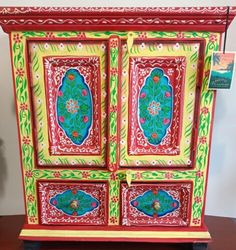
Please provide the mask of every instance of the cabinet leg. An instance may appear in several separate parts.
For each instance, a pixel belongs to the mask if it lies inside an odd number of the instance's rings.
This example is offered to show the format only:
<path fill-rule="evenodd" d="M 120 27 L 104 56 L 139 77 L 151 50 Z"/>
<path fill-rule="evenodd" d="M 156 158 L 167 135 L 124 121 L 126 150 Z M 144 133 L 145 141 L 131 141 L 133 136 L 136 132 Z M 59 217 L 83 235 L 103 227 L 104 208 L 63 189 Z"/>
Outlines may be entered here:
<path fill-rule="evenodd" d="M 34 241 L 26 241 L 25 239 L 24 244 L 24 250 L 39 250 L 40 248 L 40 242 Z"/>
<path fill-rule="evenodd" d="M 208 244 L 206 243 L 193 243 L 192 248 L 192 250 L 207 250 L 208 246 Z"/>

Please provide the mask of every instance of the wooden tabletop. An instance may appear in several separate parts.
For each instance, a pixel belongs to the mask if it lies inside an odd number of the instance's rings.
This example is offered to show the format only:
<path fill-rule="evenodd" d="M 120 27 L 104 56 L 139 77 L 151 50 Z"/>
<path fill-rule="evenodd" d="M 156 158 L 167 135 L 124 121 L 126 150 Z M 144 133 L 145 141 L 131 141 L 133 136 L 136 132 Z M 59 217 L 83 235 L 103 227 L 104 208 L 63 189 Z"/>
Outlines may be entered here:
<path fill-rule="evenodd" d="M 160 244 L 154 243 L 121 243 L 85 242 L 44 242 L 40 249 L 45 250 L 52 250 L 50 249 L 59 250 L 69 250 L 73 249 L 86 250 L 111 250 L 123 250 L 121 249 L 130 250 L 147 250 L 151 249 L 156 250 L 191 250 L 191 244 Z M 206 216 L 205 220 L 208 227 L 211 235 L 213 239 L 213 242 L 209 244 L 208 250 L 236 250 L 236 219 L 219 217 L 211 216 Z M 24 215 L 17 215 L 15 216 L 0 216 L 0 250 L 23 250 L 23 245 L 22 241 L 18 240 L 18 235 L 22 226 L 24 222 Z"/>

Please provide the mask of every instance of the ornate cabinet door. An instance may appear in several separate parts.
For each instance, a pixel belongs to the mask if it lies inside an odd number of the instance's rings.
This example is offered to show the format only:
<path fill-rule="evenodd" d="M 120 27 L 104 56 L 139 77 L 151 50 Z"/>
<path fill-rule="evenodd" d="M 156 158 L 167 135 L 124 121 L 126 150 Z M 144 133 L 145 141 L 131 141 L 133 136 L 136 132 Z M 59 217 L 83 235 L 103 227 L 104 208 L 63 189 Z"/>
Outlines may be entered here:
<path fill-rule="evenodd" d="M 134 41 L 132 46 L 128 52 L 126 44 L 123 46 L 122 55 L 122 63 L 123 67 L 122 78 L 122 94 L 121 135 L 121 150 L 120 165 L 130 167 L 134 166 L 143 167 L 175 167 L 190 168 L 193 164 L 196 148 L 194 147 L 196 138 L 199 101 L 199 97 L 202 81 L 205 40 L 202 39 L 203 34 L 197 33 L 195 37 L 190 33 L 152 32 L 140 32 L 142 33 L 132 35 L 137 37 Z"/>
<path fill-rule="evenodd" d="M 122 225 L 147 226 L 189 226 L 202 225 L 201 216 L 203 204 L 202 190 L 205 186 L 205 181 L 202 177 L 205 171 L 204 162 L 208 161 L 207 154 L 202 153 L 208 149 L 212 104 L 214 93 L 206 102 L 204 93 L 208 93 L 206 89 L 208 67 L 203 65 L 204 61 L 209 57 L 211 49 L 217 49 L 219 36 L 214 33 L 208 34 L 200 32 L 145 32 L 129 33 L 127 42 L 122 47 L 121 105 L 120 126 L 120 168 L 130 169 L 128 172 L 130 185 L 121 183 L 122 205 Z M 209 54 L 204 54 L 205 49 Z"/>
<path fill-rule="evenodd" d="M 107 73 L 106 66 L 107 41 L 95 40 L 91 41 L 89 38 L 80 42 L 80 37 L 78 40 L 62 37 L 58 40 L 55 38 L 56 34 L 52 33 L 41 33 L 40 38 L 36 33 L 30 32 L 23 35 L 22 39 L 27 39 L 27 44 L 26 53 L 28 53 L 28 71 L 31 83 L 31 97 L 33 114 L 34 130 L 33 136 L 35 139 L 37 154 L 36 159 L 38 167 L 50 166 L 51 167 L 68 165 L 77 167 L 84 166 L 91 166 L 105 167 L 105 148 L 106 106 L 104 93 L 106 86 L 105 77 Z M 13 44 L 14 42 L 14 36 L 18 35 L 13 33 Z M 13 51 L 17 53 L 17 49 Z"/>
<path fill-rule="evenodd" d="M 207 89 L 212 51 L 219 50 L 221 34 L 224 30 L 226 8 L 88 8 L 0 8 L 0 23 L 5 31 L 9 33 L 21 156 L 22 172 L 25 195 L 26 221 L 19 238 L 26 240 L 89 240 L 171 242 L 206 242 L 211 239 L 204 222 L 204 210 L 215 96 L 215 92 Z M 233 6 L 230 10 L 229 23 L 233 20 L 236 10 Z"/>

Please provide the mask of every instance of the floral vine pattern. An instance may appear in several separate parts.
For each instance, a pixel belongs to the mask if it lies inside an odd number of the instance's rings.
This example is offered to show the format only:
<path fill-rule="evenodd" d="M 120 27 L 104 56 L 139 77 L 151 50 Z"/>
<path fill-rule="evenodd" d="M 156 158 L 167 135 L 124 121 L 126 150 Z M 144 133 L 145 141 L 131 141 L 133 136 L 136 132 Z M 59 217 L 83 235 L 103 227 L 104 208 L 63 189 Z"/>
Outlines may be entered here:
<path fill-rule="evenodd" d="M 119 134 L 118 127 L 118 122 L 117 124 L 118 118 L 118 106 L 119 98 L 118 94 L 119 90 L 119 73 L 118 75 L 119 69 L 119 47 L 120 41 L 119 37 L 114 37 L 112 36 L 109 40 L 109 46 L 110 50 L 109 59 L 110 72 L 109 83 L 108 102 L 109 108 L 111 112 L 108 115 L 108 128 L 109 126 L 108 132 L 109 130 L 108 137 L 108 143 L 109 147 L 108 152 L 108 168 L 112 171 L 113 171 L 117 170 L 118 166 L 118 137 L 119 139 L 118 132 Z"/>

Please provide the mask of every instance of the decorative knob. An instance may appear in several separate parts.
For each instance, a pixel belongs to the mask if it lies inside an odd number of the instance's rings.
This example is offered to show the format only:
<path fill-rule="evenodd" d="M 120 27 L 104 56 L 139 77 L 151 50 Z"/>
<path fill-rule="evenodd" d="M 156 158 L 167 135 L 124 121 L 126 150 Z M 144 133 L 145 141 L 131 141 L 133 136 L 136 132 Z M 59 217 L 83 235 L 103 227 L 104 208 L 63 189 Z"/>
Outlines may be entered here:
<path fill-rule="evenodd" d="M 70 204 L 70 207 L 73 209 L 77 209 L 79 206 L 79 202 L 76 200 L 72 200 Z"/>
<path fill-rule="evenodd" d="M 160 203 L 158 201 L 154 201 L 152 207 L 153 205 L 154 210 L 156 210 L 156 211 L 160 209 Z"/>

